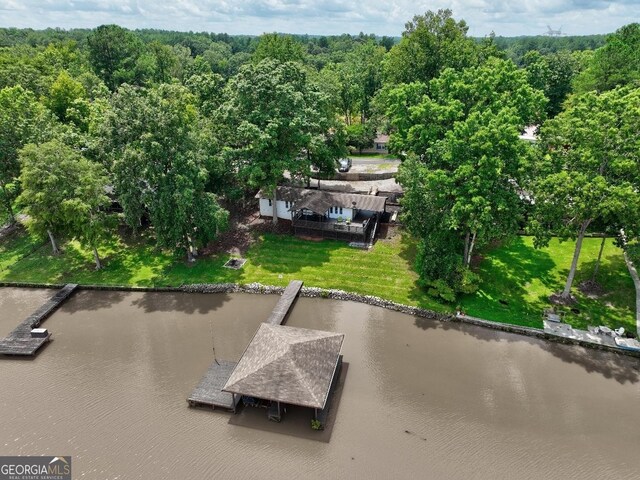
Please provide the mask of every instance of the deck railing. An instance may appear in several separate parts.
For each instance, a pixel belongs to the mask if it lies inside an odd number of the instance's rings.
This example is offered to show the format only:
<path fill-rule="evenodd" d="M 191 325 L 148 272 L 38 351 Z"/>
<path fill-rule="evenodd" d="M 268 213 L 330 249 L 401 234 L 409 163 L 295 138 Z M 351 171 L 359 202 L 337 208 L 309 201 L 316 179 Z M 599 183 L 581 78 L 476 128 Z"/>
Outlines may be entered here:
<path fill-rule="evenodd" d="M 327 220 L 327 219 L 318 221 L 312 220 L 303 220 L 301 214 L 296 214 L 292 220 L 294 228 L 301 228 L 326 231 L 334 231 L 361 235 L 365 233 L 370 219 L 366 219 L 362 222 L 353 222 L 349 223 L 345 222 L 338 222 L 334 220 Z"/>

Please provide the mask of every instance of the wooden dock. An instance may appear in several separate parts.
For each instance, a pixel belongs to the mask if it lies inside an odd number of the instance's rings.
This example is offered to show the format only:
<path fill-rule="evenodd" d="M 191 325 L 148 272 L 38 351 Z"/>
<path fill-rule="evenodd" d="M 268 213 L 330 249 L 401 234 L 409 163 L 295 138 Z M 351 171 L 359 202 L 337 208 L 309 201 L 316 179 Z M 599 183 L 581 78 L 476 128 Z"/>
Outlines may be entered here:
<path fill-rule="evenodd" d="M 236 362 L 218 361 L 214 361 L 211 365 L 199 384 L 187 399 L 189 406 L 194 407 L 221 408 L 229 410 L 235 413 L 236 408 L 241 396 L 221 391 L 236 366 Z"/>
<path fill-rule="evenodd" d="M 283 323 L 285 318 L 297 297 L 303 284 L 303 282 L 299 280 L 292 280 L 286 288 L 271 314 L 265 323 L 279 325 Z"/>
<path fill-rule="evenodd" d="M 31 335 L 31 330 L 39 327 L 41 323 L 57 309 L 64 301 L 68 299 L 78 286 L 77 284 L 67 284 L 50 299 L 20 324 L 5 338 L 0 341 L 0 354 L 9 355 L 19 355 L 23 356 L 34 355 L 40 347 L 50 340 L 50 335 L 35 337 Z"/>
<path fill-rule="evenodd" d="M 225 361 L 214 361 L 209 368 L 207 372 L 198 385 L 187 399 L 188 403 L 192 407 L 223 408 L 235 412 L 241 397 L 227 392 L 223 392 L 222 389 L 231 375 L 237 363 Z M 299 293 L 304 282 L 298 280 L 294 280 L 289 283 L 271 314 L 265 323 L 277 324 L 279 325 L 283 323 L 287 315 Z"/>

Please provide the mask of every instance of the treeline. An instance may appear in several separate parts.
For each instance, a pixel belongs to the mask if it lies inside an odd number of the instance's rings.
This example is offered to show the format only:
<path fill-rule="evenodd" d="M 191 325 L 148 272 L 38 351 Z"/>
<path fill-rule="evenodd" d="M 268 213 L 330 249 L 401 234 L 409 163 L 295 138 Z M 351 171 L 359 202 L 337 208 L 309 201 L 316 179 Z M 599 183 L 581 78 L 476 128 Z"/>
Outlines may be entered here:
<path fill-rule="evenodd" d="M 565 36 L 548 36 L 540 35 L 534 36 L 502 37 L 498 36 L 494 38 L 496 45 L 502 50 L 506 52 L 507 57 L 514 61 L 517 65 L 522 66 L 526 52 L 536 51 L 543 55 L 546 55 L 566 51 L 572 52 L 577 51 L 594 50 L 603 46 L 608 35 Z"/>
<path fill-rule="evenodd" d="M 228 209 L 260 188 L 274 199 L 285 173 L 306 182 L 315 168 L 328 173 L 349 148 L 367 148 L 378 132 L 391 133 L 390 148 L 405 159 L 398 178 L 405 190 L 404 223 L 419 240 L 418 271 L 429 291 L 446 299 L 478 287 L 471 265 L 474 253 L 526 226 L 543 245 L 550 234 L 580 238 L 590 229 L 636 235 L 638 184 L 638 23 L 623 27 L 594 52 L 527 52 L 517 66 L 491 36 L 479 41 L 468 36 L 466 22 L 454 19 L 449 9 L 418 15 L 408 22 L 400 40 L 370 35 L 318 37 L 269 34 L 253 37 L 147 30 L 131 31 L 109 24 L 90 31 L 48 31 L 0 30 L 0 39 L 11 46 L 0 48 L 0 200 L 10 221 L 19 208 L 31 217 L 27 227 L 34 234 L 48 237 L 56 253 L 58 237 L 75 237 L 93 250 L 97 267 L 101 267 L 99 248 L 118 220 L 134 230 L 148 229 L 162 247 L 184 251 L 190 260 L 227 225 Z M 525 125 L 540 125 L 542 139 L 534 149 L 517 138 Z M 114 199 L 124 210 L 117 220 L 107 210 Z"/>

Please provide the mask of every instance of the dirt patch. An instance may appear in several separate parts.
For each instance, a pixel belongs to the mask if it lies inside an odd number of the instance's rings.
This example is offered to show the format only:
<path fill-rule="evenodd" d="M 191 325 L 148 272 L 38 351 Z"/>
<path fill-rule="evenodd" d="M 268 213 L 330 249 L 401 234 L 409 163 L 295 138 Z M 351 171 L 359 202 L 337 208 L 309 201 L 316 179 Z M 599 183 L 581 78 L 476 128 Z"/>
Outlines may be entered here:
<path fill-rule="evenodd" d="M 264 233 L 272 233 L 287 234 L 291 233 L 291 221 L 279 220 L 277 226 L 272 224 L 271 218 L 261 218 L 255 205 L 249 205 L 245 208 L 239 208 L 235 207 L 229 208 L 230 212 L 229 226 L 227 230 L 223 232 L 211 243 L 201 250 L 201 255 L 210 256 L 214 256 L 222 253 L 240 256 L 244 256 L 255 242 L 257 237 Z"/>
<path fill-rule="evenodd" d="M 582 282 L 578 285 L 578 289 L 589 298 L 597 298 L 601 296 L 605 293 L 603 288 L 600 284 L 595 281 L 591 280 L 587 280 Z"/>
<path fill-rule="evenodd" d="M 561 305 L 572 305 L 576 303 L 577 302 L 576 298 L 572 295 L 570 295 L 567 297 L 563 297 L 561 293 L 555 293 L 551 295 L 550 294 L 549 299 L 552 304 Z"/>

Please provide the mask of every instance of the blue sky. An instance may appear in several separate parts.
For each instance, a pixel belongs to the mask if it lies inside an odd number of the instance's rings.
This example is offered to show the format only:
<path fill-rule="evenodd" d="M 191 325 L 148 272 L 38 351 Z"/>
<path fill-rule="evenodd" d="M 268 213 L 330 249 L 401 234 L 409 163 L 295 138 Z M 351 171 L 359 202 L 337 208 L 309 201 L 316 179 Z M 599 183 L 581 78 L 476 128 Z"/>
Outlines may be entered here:
<path fill-rule="evenodd" d="M 564 33 L 575 35 L 612 32 L 624 24 L 640 21 L 640 0 L 433 0 L 428 2 L 421 0 L 177 0 L 166 2 L 159 0 L 0 0 L 0 26 L 41 28 L 52 27 L 93 27 L 107 23 L 115 23 L 128 28 L 155 28 L 185 31 L 204 31 L 255 35 L 267 32 L 307 33 L 311 34 L 370 33 L 399 36 L 403 30 L 405 22 L 429 9 L 451 8 L 456 19 L 465 19 L 470 27 L 469 34 L 476 36 L 483 36 L 493 31 L 498 35 L 509 36 L 543 34 L 549 24 L 553 29 L 561 28 Z"/>

